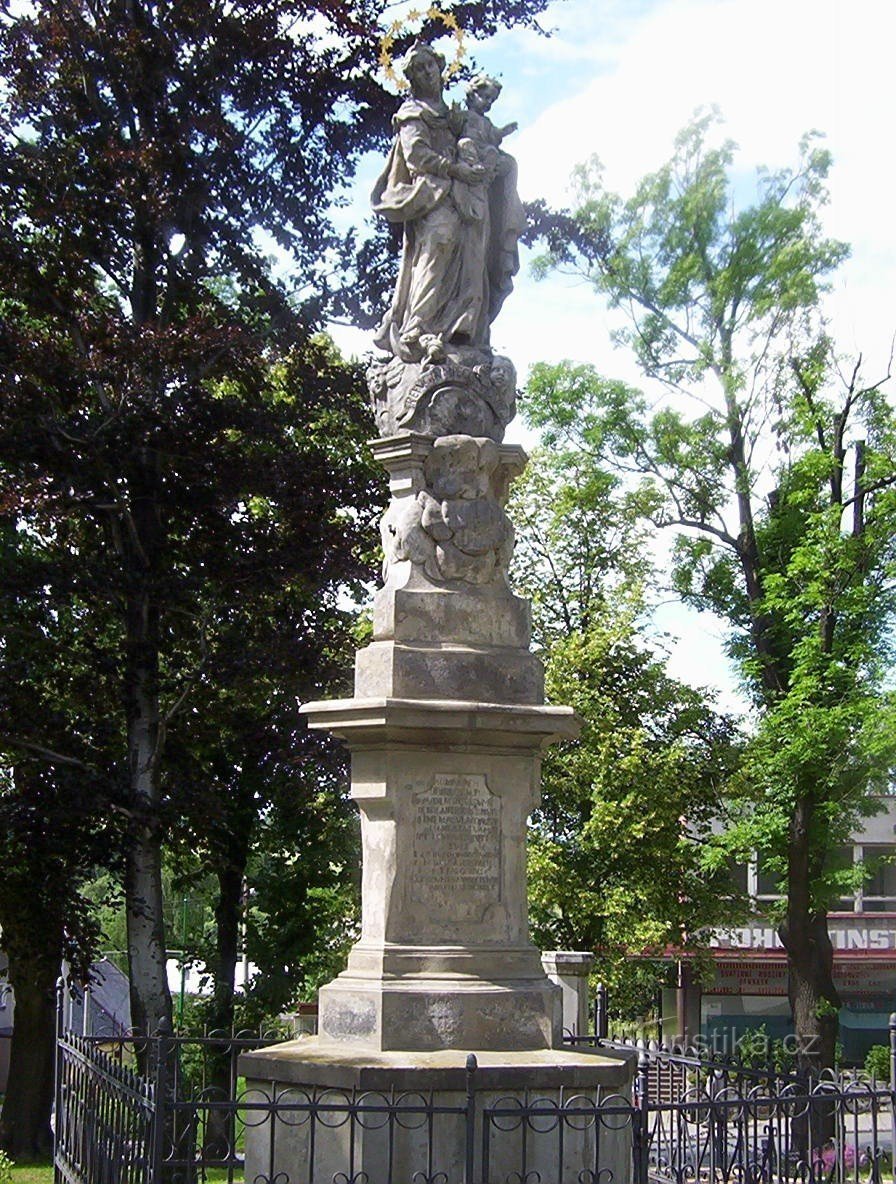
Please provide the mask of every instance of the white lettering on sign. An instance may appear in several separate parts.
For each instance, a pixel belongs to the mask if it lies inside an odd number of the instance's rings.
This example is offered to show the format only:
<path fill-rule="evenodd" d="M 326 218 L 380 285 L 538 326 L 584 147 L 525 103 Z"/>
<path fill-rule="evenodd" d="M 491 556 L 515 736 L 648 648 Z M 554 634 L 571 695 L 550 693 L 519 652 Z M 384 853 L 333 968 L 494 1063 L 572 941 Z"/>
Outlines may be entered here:
<path fill-rule="evenodd" d="M 868 928 L 861 925 L 832 924 L 830 930 L 832 943 L 836 951 L 896 951 L 896 929 Z M 716 948 L 725 949 L 783 950 L 783 945 L 777 932 L 772 926 L 742 928 L 716 933 L 714 944 Z"/>

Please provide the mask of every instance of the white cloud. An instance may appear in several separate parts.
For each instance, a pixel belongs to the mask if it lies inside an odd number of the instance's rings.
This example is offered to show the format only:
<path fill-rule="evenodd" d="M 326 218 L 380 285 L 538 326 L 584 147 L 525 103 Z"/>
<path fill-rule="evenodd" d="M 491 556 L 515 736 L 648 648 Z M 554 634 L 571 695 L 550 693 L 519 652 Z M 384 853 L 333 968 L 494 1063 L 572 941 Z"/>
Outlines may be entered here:
<path fill-rule="evenodd" d="M 593 61 L 594 78 L 575 94 L 555 102 L 517 137 L 513 149 L 518 158 L 524 198 L 544 197 L 557 205 L 569 200 L 568 178 L 574 165 L 596 152 L 604 163 L 606 183 L 625 194 L 641 176 L 667 159 L 675 134 L 698 107 L 717 103 L 726 121 L 723 132 L 738 142 L 737 169 L 750 174 L 761 164 L 778 167 L 795 163 L 800 136 L 813 128 L 824 132 L 834 157 L 826 230 L 852 244 L 853 254 L 836 281 L 830 308 L 845 349 L 862 349 L 884 365 L 894 324 L 892 291 L 896 280 L 896 221 L 891 210 L 896 164 L 887 136 L 896 115 L 890 61 L 896 41 L 896 5 L 866 0 L 847 7 L 835 0 L 666 0 L 628 22 L 626 38 L 612 42 L 616 57 L 609 69 L 604 52 Z M 579 296 L 566 289 L 573 317 L 553 323 L 540 319 L 545 354 L 572 353 L 569 328 L 577 328 Z M 558 32 L 558 45 L 578 57 L 594 42 L 576 38 L 575 22 Z M 597 331 L 581 337 L 578 355 L 593 358 Z M 523 315 L 525 279 L 507 317 Z M 535 326 L 531 322 L 518 331 L 531 344 Z M 545 293 L 538 302 L 540 309 L 553 303 Z"/>

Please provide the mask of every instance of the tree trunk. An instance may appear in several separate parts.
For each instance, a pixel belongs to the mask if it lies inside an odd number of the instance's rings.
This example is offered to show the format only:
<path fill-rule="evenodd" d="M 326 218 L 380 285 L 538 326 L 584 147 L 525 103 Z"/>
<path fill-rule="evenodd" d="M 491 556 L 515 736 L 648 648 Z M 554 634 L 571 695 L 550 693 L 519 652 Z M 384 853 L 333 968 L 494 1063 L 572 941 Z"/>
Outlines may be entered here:
<path fill-rule="evenodd" d="M 840 1000 L 833 981 L 833 948 L 827 926 L 827 914 L 812 907 L 811 897 L 810 830 L 814 808 L 810 797 L 804 796 L 797 801 L 791 819 L 788 849 L 788 895 L 786 916 L 779 933 L 788 955 L 788 992 L 794 1023 L 798 1072 L 805 1077 L 807 1090 L 822 1071 L 834 1067 Z M 794 1147 L 807 1166 L 834 1133 L 835 1117 L 834 1106 L 822 1098 L 799 1113 L 792 1123 L 792 1138 Z"/>
<path fill-rule="evenodd" d="M 826 913 L 813 908 L 811 899 L 810 832 L 813 810 L 811 799 L 805 795 L 796 802 L 791 820 L 788 848 L 788 888 L 787 911 L 779 933 L 788 956 L 788 992 L 794 1021 L 798 1065 L 801 1072 L 816 1076 L 821 1070 L 833 1068 L 837 1037 L 840 1000 L 833 981 L 833 948 L 828 930 Z"/>
<path fill-rule="evenodd" d="M 144 1034 L 154 1035 L 163 1019 L 172 1022 L 173 1012 L 166 970 L 167 954 L 164 927 L 162 876 L 161 829 L 158 816 L 159 798 L 157 770 L 160 740 L 157 664 L 158 660 L 158 616 L 145 596 L 133 598 L 128 611 L 128 663 L 126 695 L 131 786 L 135 823 L 126 859 L 125 878 L 126 908 L 132 1027 Z"/>
<path fill-rule="evenodd" d="M 149 450 L 144 450 L 131 479 L 131 533 L 123 556 L 131 577 L 131 589 L 126 608 L 126 658 L 124 693 L 128 743 L 130 790 L 134 823 L 125 869 L 126 907 L 132 1026 L 148 1036 L 158 1031 L 161 1020 L 172 1023 L 173 1011 L 166 971 L 166 949 L 163 908 L 159 768 L 164 740 L 159 689 L 160 614 L 153 579 L 161 546 L 162 530 L 159 502 L 160 475 L 158 458 Z"/>
<path fill-rule="evenodd" d="M 142 1034 L 151 1035 L 159 1031 L 160 1020 L 173 1021 L 173 1010 L 166 969 L 167 956 L 163 924 L 163 899 L 161 873 L 161 848 L 155 827 L 145 826 L 133 838 L 127 854 L 125 881 L 128 952 L 130 981 L 131 1022 L 134 1029 Z"/>
<path fill-rule="evenodd" d="M 231 1098 L 235 1082 L 235 1055 L 230 1041 L 233 1035 L 235 979 L 238 951 L 239 927 L 246 856 L 245 845 L 238 852 L 235 845 L 230 854 L 237 857 L 218 869 L 219 895 L 215 910 L 216 934 L 216 958 L 214 968 L 214 991 L 210 1016 L 210 1036 L 220 1034 L 225 1043 L 210 1051 L 207 1082 L 215 1101 Z M 210 1111 L 205 1133 L 204 1154 L 206 1158 L 223 1159 L 232 1154 L 234 1134 L 232 1118 L 222 1111 Z"/>
<path fill-rule="evenodd" d="M 833 981 L 833 950 L 828 930 L 826 914 L 820 913 L 807 918 L 803 931 L 788 952 L 788 990 L 797 1041 L 798 1066 L 800 1071 L 816 1076 L 823 1070 L 834 1067 L 839 1024 L 837 1012 L 841 1003 Z"/>
<path fill-rule="evenodd" d="M 9 978 L 15 992 L 14 1030 L 11 1045 L 8 1087 L 0 1114 L 0 1148 L 16 1160 L 43 1159 L 52 1153 L 52 1135 L 50 1122 L 54 1089 L 56 1008 L 55 987 L 60 963 L 43 959 L 22 964 L 10 950 Z M 61 939 L 56 945 L 61 949 Z"/>

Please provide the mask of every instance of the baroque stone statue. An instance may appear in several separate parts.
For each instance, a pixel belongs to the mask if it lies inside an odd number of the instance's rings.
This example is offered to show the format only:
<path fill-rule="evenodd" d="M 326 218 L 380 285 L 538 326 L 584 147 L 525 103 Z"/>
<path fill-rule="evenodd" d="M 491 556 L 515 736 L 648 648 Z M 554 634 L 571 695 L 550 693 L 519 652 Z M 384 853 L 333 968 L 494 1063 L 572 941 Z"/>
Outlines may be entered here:
<path fill-rule="evenodd" d="M 523 226 L 523 209 L 516 191 L 516 162 L 500 146 L 517 124 L 497 129 L 487 114 L 502 88 L 493 78 L 478 77 L 469 85 L 465 110 L 447 107 L 442 94 L 444 59 L 427 45 L 416 43 L 403 66 L 412 91 L 393 118 L 395 137 L 386 165 L 373 190 L 373 210 L 404 229 L 399 275 L 392 302 L 374 340 L 389 357 L 373 364 L 370 380 L 376 414 L 383 436 L 399 431 L 466 431 L 463 410 L 452 424 L 445 421 L 449 400 L 465 401 L 478 433 L 499 440 L 514 411 L 514 392 L 509 391 L 510 361 L 502 360 L 497 367 L 489 345 L 489 329 L 509 292 L 520 263 L 516 244 Z M 427 420 L 433 400 L 441 405 L 432 424 Z"/>
<path fill-rule="evenodd" d="M 369 365 L 368 382 L 379 433 L 384 439 L 415 433 L 440 441 L 413 505 L 394 506 L 383 525 L 387 578 L 390 566 L 407 561 L 422 568 L 431 582 L 485 584 L 504 577 L 512 546 L 512 531 L 491 485 L 506 494 L 505 462 L 516 470 L 519 460 L 502 458 L 496 450 L 516 409 L 516 373 L 510 360 L 492 353 L 489 329 L 510 290 L 519 262 L 517 242 L 524 223 L 516 182 L 516 162 L 500 146 L 517 124 L 496 127 L 488 115 L 502 88 L 496 80 L 480 75 L 467 88 L 465 110 L 442 99 L 444 59 L 427 44 L 415 43 L 402 67 L 412 89 L 393 119 L 395 136 L 386 165 L 371 194 L 374 211 L 404 228 L 400 270 L 392 301 L 374 339 L 385 355 Z M 444 497 L 440 473 L 446 463 L 466 476 L 461 493 Z"/>
<path fill-rule="evenodd" d="M 370 449 L 389 474 L 391 503 L 381 523 L 386 573 L 372 605 L 372 637 L 356 654 L 353 698 L 302 704 L 310 728 L 333 732 L 351 751 L 352 796 L 360 808 L 363 853 L 361 927 L 344 971 L 319 991 L 319 1036 L 246 1054 L 239 1064 L 251 1090 L 306 1097 L 372 1095 L 425 1099 L 455 1112 L 477 1060 L 485 1092 L 522 1108 L 535 1093 L 555 1115 L 575 1092 L 602 1097 L 630 1089 L 633 1066 L 588 1050 L 563 1048 L 561 990 L 548 977 L 529 934 L 526 885 L 526 820 L 539 803 L 541 756 L 547 744 L 576 736 L 581 723 L 570 707 L 544 704 L 544 667 L 531 648 L 530 603 L 513 592 L 506 574 L 515 534 L 505 509 L 510 485 L 527 463 L 523 448 L 502 441 L 516 401 L 513 365 L 490 348 L 489 328 L 512 284 L 521 219 L 513 162 L 500 145 L 513 128 L 493 126 L 488 114 L 500 88 L 490 79 L 476 79 L 469 87 L 465 112 L 442 101 L 442 59 L 418 43 L 405 65 L 412 92 L 396 114 L 393 149 L 374 195 L 375 208 L 403 227 L 403 251 L 397 288 L 376 340 L 384 352 L 368 373 L 380 437 Z M 246 1177 L 293 1180 L 311 1164 L 330 1180 L 380 1178 L 387 1163 L 394 1178 L 435 1181 L 464 1174 L 474 1126 L 450 1122 L 434 1141 L 425 1123 L 299 1124 L 275 1140 L 276 1116 L 269 1115 L 246 1133 Z M 597 1122 L 562 1126 L 559 1176 L 556 1141 L 547 1141 L 524 1175 L 573 1183 L 596 1179 L 598 1149 L 605 1174 L 627 1184 L 631 1131 L 601 1131 Z M 471 1111 L 487 1138 L 487 1180 L 520 1178 L 517 1129 L 501 1145 Z"/>

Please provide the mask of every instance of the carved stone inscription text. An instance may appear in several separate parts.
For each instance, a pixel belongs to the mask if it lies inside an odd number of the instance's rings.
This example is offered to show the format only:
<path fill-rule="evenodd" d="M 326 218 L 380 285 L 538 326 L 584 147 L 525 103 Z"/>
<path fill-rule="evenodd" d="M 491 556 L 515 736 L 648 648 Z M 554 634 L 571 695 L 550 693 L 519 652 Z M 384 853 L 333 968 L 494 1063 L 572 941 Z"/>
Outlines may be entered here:
<path fill-rule="evenodd" d="M 486 908 L 501 899 L 501 841 L 500 800 L 488 788 L 484 777 L 455 774 L 436 774 L 430 789 L 415 795 L 413 838 L 413 891 L 418 898 L 427 901 L 429 915 L 444 919 L 481 919 Z"/>

